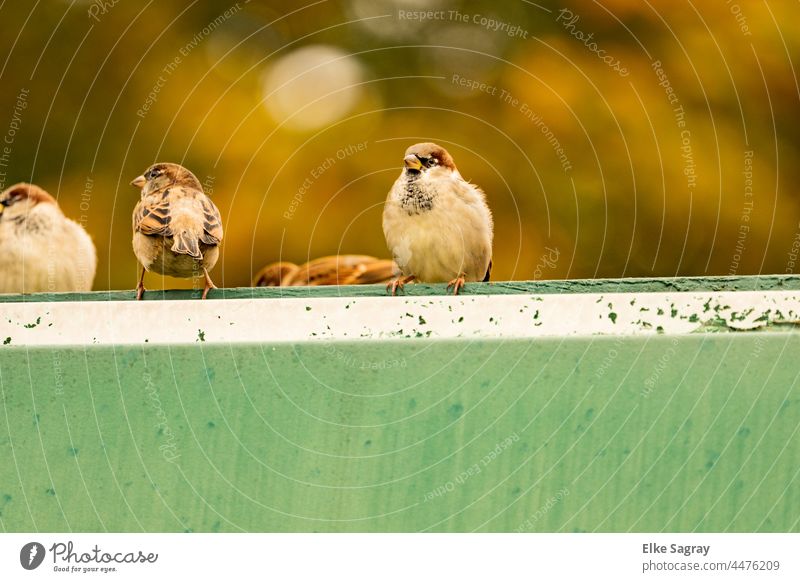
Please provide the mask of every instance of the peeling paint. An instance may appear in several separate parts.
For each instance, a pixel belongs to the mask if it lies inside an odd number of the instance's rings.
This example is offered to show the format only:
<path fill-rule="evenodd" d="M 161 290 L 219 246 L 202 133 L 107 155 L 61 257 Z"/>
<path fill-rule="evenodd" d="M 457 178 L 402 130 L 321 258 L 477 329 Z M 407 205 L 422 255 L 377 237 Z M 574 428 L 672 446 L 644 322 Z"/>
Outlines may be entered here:
<path fill-rule="evenodd" d="M 355 297 L 279 299 L 233 299 L 225 301 L 101 302 L 7 303 L 8 320 L 0 322 L 0 337 L 6 337 L 4 344 L 33 345 L 117 344 L 203 342 L 291 342 L 348 339 L 360 340 L 385 339 L 505 337 L 510 338 L 615 335 L 711 333 L 750 331 L 793 331 L 800 320 L 800 293 L 792 291 L 743 291 L 716 293 L 644 293 L 632 298 L 627 294 L 504 295 L 421 297 Z M 47 325 L 40 325 L 43 311 L 47 309 Z M 22 323 L 36 321 L 36 325 Z"/>

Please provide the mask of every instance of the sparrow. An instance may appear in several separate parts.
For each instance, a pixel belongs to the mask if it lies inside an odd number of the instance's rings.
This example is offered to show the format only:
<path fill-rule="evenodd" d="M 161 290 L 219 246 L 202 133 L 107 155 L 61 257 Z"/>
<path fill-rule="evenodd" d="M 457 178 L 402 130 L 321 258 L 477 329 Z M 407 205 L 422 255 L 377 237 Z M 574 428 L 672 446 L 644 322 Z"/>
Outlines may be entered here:
<path fill-rule="evenodd" d="M 309 286 L 332 285 L 358 285 L 384 283 L 391 280 L 398 269 L 393 261 L 364 255 L 334 255 L 315 259 L 299 266 L 290 262 L 278 262 L 267 265 L 254 277 L 253 286 Z"/>
<path fill-rule="evenodd" d="M 90 237 L 81 225 L 65 217 L 56 200 L 42 188 L 33 184 L 19 183 L 0 193 L 0 293 L 69 292 L 91 291 L 96 270 L 97 260 L 95 247 Z"/>
<path fill-rule="evenodd" d="M 408 148 L 405 153 L 403 169 L 388 194 L 383 213 L 383 229 L 388 247 L 401 273 L 387 287 L 393 296 L 408 282 L 448 282 L 447 288 L 457 295 L 467 281 L 489 281 L 492 264 L 493 219 L 482 191 L 462 178 L 450 154 L 442 147 L 433 143 L 418 143 Z"/>
<path fill-rule="evenodd" d="M 158 163 L 148 168 L 144 174 L 134 179 L 130 184 L 141 189 L 141 198 L 133 211 L 133 250 L 142 268 L 137 288 L 137 299 L 141 299 L 144 292 L 144 277 L 146 270 L 175 277 L 186 278 L 203 276 L 205 281 L 202 299 L 206 298 L 210 289 L 216 288 L 207 272 L 217 263 L 223 232 L 219 210 L 204 192 L 201 184 L 194 174 L 180 165 L 169 163 Z"/>

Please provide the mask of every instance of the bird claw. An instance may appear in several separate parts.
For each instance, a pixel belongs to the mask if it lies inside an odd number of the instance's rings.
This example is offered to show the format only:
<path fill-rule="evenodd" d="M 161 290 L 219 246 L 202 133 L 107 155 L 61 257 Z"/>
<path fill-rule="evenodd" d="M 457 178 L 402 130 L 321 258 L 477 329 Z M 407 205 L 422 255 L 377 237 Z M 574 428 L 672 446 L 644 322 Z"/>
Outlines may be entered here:
<path fill-rule="evenodd" d="M 201 298 L 203 300 L 207 298 L 208 292 L 212 289 L 217 289 L 216 284 L 215 286 L 212 282 L 210 285 L 208 284 L 205 285 L 204 288 Z"/>
<path fill-rule="evenodd" d="M 397 289 L 403 291 L 405 283 L 412 281 L 416 278 L 412 275 L 410 276 L 402 277 L 398 277 L 394 279 L 388 284 L 386 288 L 388 293 L 391 289 L 391 296 L 397 296 Z"/>
<path fill-rule="evenodd" d="M 460 289 L 464 288 L 465 284 L 465 279 L 464 275 L 459 275 L 458 277 L 450 281 L 447 286 L 446 290 L 449 291 L 452 286 L 453 290 L 453 295 L 458 295 L 460 290 Z"/>
<path fill-rule="evenodd" d="M 213 282 L 208 274 L 207 270 L 203 268 L 205 277 L 205 282 L 204 289 L 202 294 L 201 299 L 206 300 L 208 293 L 211 289 L 217 289 L 217 286 Z"/>
<path fill-rule="evenodd" d="M 388 293 L 391 288 L 391 296 L 396 296 L 398 288 L 402 292 L 404 288 L 404 284 L 401 278 L 397 278 L 388 284 L 386 288 Z"/>
<path fill-rule="evenodd" d="M 142 266 L 140 277 L 136 287 L 136 297 L 137 301 L 141 300 L 145 291 L 146 291 L 144 284 L 144 277 L 146 272 L 146 268 Z"/>

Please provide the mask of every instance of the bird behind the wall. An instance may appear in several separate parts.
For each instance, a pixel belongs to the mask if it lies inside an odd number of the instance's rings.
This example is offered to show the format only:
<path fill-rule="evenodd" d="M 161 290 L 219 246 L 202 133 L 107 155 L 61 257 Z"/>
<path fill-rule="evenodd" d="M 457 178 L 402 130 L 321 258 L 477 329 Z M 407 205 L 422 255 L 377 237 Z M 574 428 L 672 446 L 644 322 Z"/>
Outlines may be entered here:
<path fill-rule="evenodd" d="M 299 266 L 293 263 L 284 261 L 270 264 L 261 269 L 254 278 L 252 286 L 312 286 L 335 285 L 360 285 L 385 283 L 392 280 L 397 272 L 397 267 L 393 261 L 364 255 L 333 255 L 315 259 Z"/>
<path fill-rule="evenodd" d="M 37 185 L 20 182 L 0 193 L 0 293 L 75 292 L 91 291 L 96 271 L 97 257 L 93 242 L 82 226 L 64 215 L 55 198 Z"/>

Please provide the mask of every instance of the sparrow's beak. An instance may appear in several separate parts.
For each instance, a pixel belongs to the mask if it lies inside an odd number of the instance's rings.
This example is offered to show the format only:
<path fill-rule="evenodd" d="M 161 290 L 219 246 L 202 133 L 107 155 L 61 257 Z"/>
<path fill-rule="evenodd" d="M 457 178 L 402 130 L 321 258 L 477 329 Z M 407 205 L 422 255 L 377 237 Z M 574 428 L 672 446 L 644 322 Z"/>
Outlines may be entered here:
<path fill-rule="evenodd" d="M 131 185 L 141 189 L 142 188 L 143 188 L 146 183 L 146 178 L 142 175 L 140 175 L 131 182 Z"/>
<path fill-rule="evenodd" d="M 414 154 L 410 154 L 404 157 L 404 162 L 407 169 L 413 169 L 411 170 L 421 171 L 422 165 L 418 157 Z"/>

